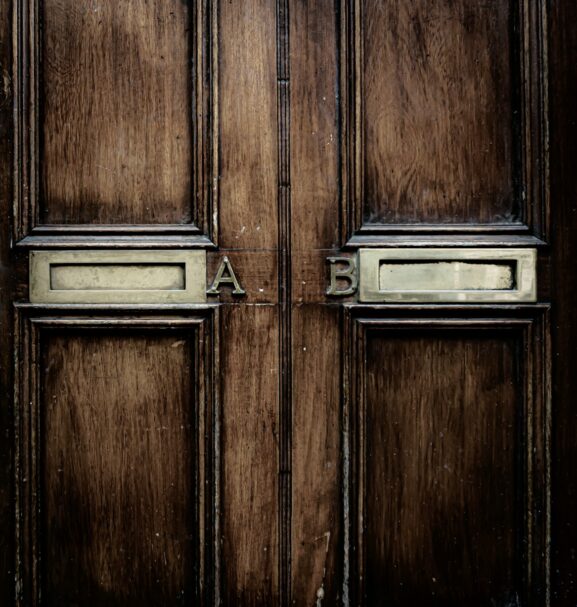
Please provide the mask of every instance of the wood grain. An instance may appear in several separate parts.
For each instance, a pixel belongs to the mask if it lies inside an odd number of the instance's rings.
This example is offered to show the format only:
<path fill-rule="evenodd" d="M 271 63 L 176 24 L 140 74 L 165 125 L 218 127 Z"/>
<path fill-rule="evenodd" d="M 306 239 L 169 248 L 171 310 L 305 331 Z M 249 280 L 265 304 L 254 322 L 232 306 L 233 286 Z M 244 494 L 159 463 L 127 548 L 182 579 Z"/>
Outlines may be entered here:
<path fill-rule="evenodd" d="M 340 455 L 341 451 L 340 396 L 341 367 L 340 360 L 340 309 L 316 305 L 293 307 L 293 355 L 292 504 L 292 599 L 295 605 L 314 605 L 319 598 L 322 604 L 337 605 L 341 578 L 340 551 L 342 536 L 339 501 L 340 489 Z"/>
<path fill-rule="evenodd" d="M 468 0 L 420 2 L 392 1 L 387 3 L 372 1 L 362 3 L 362 83 L 360 90 L 363 105 L 362 124 L 364 166 L 361 178 L 364 184 L 363 223 L 508 223 L 518 220 L 514 171 L 514 135 L 513 80 L 512 49 L 515 42 L 511 35 L 512 3 L 508 0 L 477 4 Z"/>
<path fill-rule="evenodd" d="M 278 492 L 278 399 L 279 367 L 278 312 L 275 306 L 235 306 L 222 308 L 220 339 L 221 346 L 222 450 L 223 479 L 222 484 L 222 556 L 223 604 L 245 606 L 278 605 L 279 590 L 278 567 L 279 515 Z"/>
<path fill-rule="evenodd" d="M 224 2 L 220 4 L 220 122 L 221 126 L 220 245 L 226 248 L 276 248 L 278 232 L 277 178 L 277 163 L 276 30 L 275 3 L 265 0 L 247 0 L 242 2 Z"/>
<path fill-rule="evenodd" d="M 529 308 L 512 306 L 357 306 L 354 298 L 327 298 L 328 256 L 354 256 L 364 246 L 539 246 L 539 299 L 553 302 L 554 372 L 552 607 L 577 605 L 577 510 L 575 383 L 575 247 L 577 51 L 573 3 L 524 0 L 386 0 L 243 0 L 238 2 L 44 0 L 0 4 L 0 198 L 15 200 L 15 217 L 0 212 L 0 393 L 9 395 L 0 413 L 0 605 L 216 605 L 299 605 L 548 606 L 548 424 L 547 329 L 528 322 Z M 207 277 L 212 278 L 223 255 L 228 255 L 247 295 L 237 299 L 226 289 L 209 303 L 219 321 L 218 350 L 181 333 L 188 309 L 147 309 L 149 324 L 138 324 L 139 306 L 88 308 L 18 306 L 16 332 L 12 332 L 13 301 L 28 302 L 28 248 L 209 248 Z M 546 123 L 540 113 L 545 101 L 539 79 L 548 78 L 539 15 L 545 3 L 550 13 L 553 208 L 550 250 L 534 238 L 547 236 Z M 205 409 L 220 413 L 222 452 L 208 453 L 212 427 L 198 421 L 198 404 L 215 381 L 219 398 Z M 357 348 L 348 314 L 381 323 L 414 322 L 411 329 L 371 330 L 366 349 Z M 116 331 L 54 328 L 76 314 L 117 326 Z M 430 320 L 459 319 L 459 329 L 430 329 Z M 348 157 L 350 138 L 359 143 L 362 158 Z M 522 344 L 516 331 L 524 321 L 532 337 Z M 38 53 L 38 95 L 29 61 Z M 367 440 L 359 452 L 348 423 Z M 358 40 L 346 28 L 357 10 Z M 151 329 L 156 319 L 171 325 L 173 333 Z M 211 39 L 208 20 L 218 21 L 218 39 Z M 40 149 L 35 151 L 35 116 L 39 119 Z M 191 237 L 195 220 L 206 239 Z M 129 332 L 121 327 L 132 315 L 137 321 Z M 10 243 L 32 234 L 18 251 Z M 35 334 L 44 346 L 37 358 Z M 483 331 L 464 326 L 483 321 Z M 24 117 L 13 121 L 14 106 Z"/>
<path fill-rule="evenodd" d="M 362 497 L 365 509 L 366 605 L 460 605 L 515 604 L 522 599 L 521 574 L 523 523 L 516 466 L 522 445 L 519 434 L 521 381 L 517 371 L 519 335 L 427 333 L 368 332 L 366 360 L 366 411 L 363 426 L 366 433 L 365 472 L 366 493 Z"/>
<path fill-rule="evenodd" d="M 311 249 L 339 247 L 340 241 L 339 202 L 339 142 L 336 89 L 337 75 L 337 44 L 336 21 L 334 17 L 334 1 L 323 0 L 312 3 L 295 2 L 291 9 L 291 27 L 290 31 L 291 51 L 291 159 L 291 200 L 292 248 L 294 252 Z"/>
<path fill-rule="evenodd" d="M 188 223 L 191 219 L 192 121 L 191 48 L 191 10 L 188 2 L 163 3 L 140 0 L 115 2 L 56 0 L 45 0 L 41 3 L 43 28 L 42 45 L 43 67 L 41 77 L 41 223 L 88 224 L 145 224 Z"/>
<path fill-rule="evenodd" d="M 241 2 L 219 2 L 220 158 L 219 246 L 230 253 L 230 259 L 248 286 L 252 284 L 257 290 L 222 310 L 220 340 L 221 344 L 222 452 L 222 600 L 224 605 L 254 606 L 279 604 L 281 591 L 279 568 L 280 561 L 279 447 L 280 361 L 278 291 L 279 204 L 277 196 L 278 180 L 276 49 L 276 5 L 264 0 L 249 0 Z M 274 305 L 244 305 L 249 302 L 269 302 Z M 222 301 L 232 301 L 226 293 Z"/>
<path fill-rule="evenodd" d="M 47 339 L 42 352 L 44 457 L 42 479 L 44 491 L 44 554 L 45 588 L 43 605 L 183 605 L 192 599 L 197 538 L 193 532 L 195 525 L 194 452 L 195 404 L 193 400 L 192 347 L 190 337 L 118 333 L 56 333 Z"/>
<path fill-rule="evenodd" d="M 323 0 L 318 2 L 292 2 L 290 8 L 290 71 L 291 101 L 290 107 L 291 239 L 292 360 L 291 543 L 291 599 L 293 605 L 337 604 L 341 581 L 340 548 L 342 539 L 339 502 L 340 482 L 340 427 L 339 418 L 340 396 L 340 311 L 317 305 L 300 305 L 306 301 L 325 302 L 328 250 L 338 247 L 341 236 L 339 216 L 339 141 L 336 87 L 337 79 L 337 35 L 333 2 Z"/>

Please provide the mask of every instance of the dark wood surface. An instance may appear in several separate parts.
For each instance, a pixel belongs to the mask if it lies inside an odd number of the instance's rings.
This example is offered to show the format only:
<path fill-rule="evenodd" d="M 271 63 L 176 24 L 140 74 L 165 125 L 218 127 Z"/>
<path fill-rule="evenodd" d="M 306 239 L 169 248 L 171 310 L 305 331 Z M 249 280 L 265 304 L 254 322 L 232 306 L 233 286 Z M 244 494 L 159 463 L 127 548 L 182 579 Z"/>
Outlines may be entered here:
<path fill-rule="evenodd" d="M 41 223 L 66 224 L 90 223 L 111 224 L 141 224 L 186 223 L 192 219 L 192 114 L 191 63 L 192 15 L 186 2 L 163 3 L 142 1 L 113 3 L 73 2 L 65 0 L 46 0 L 41 3 L 42 35 L 41 49 L 43 62 L 39 85 L 41 104 Z"/>
<path fill-rule="evenodd" d="M 352 306 L 346 339 L 348 385 L 345 392 L 344 424 L 344 510 L 349 513 L 344 547 L 345 569 L 349 569 L 348 593 L 352 604 L 428 604 L 433 605 L 500 604 L 547 605 L 549 483 L 547 473 L 550 408 L 548 392 L 549 334 L 548 306 L 504 307 L 495 306 L 489 319 L 483 307 L 401 306 L 394 308 Z"/>
<path fill-rule="evenodd" d="M 278 394 L 279 372 L 278 312 L 275 306 L 260 306 L 229 306 L 223 312 L 219 339 L 222 345 L 221 364 L 226 373 L 219 372 L 222 400 L 222 538 L 222 574 L 224 604 L 261 605 L 279 603 L 279 562 L 278 433 Z M 254 367 L 259 367 L 260 373 L 254 373 Z"/>
<path fill-rule="evenodd" d="M 278 242 L 278 222 L 277 187 L 278 179 L 276 73 L 276 33 L 275 4 L 264 0 L 247 2 L 221 3 L 219 16 L 220 34 L 219 50 L 220 78 L 219 98 L 220 108 L 221 166 L 220 184 L 221 194 L 219 212 L 221 219 L 219 245 L 234 249 L 275 249 Z"/>
<path fill-rule="evenodd" d="M 365 223 L 509 223 L 517 219 L 514 173 L 515 153 L 513 115 L 518 113 L 512 102 L 511 80 L 515 67 L 512 63 L 514 42 L 511 38 L 512 2 L 502 0 L 488 4 L 463 1 L 449 3 L 444 0 L 412 3 L 400 1 L 360 3 L 360 66 L 364 171 L 364 198 L 363 215 Z"/>
<path fill-rule="evenodd" d="M 213 598 L 217 572 L 216 521 L 219 480 L 216 471 L 219 419 L 213 377 L 214 335 L 214 310 L 196 310 L 197 317 L 183 311 L 176 317 L 156 315 L 141 317 L 102 310 L 100 315 L 61 310 L 57 317 L 18 308 L 16 325 L 20 362 L 17 368 L 16 435 L 15 533 L 18 539 L 13 562 L 19 583 L 16 589 L 17 604 L 45 604 L 55 605 L 100 604 L 180 604 Z"/>
<path fill-rule="evenodd" d="M 567 607 L 577 605 L 577 516 L 575 379 L 577 214 L 576 205 L 577 10 L 570 1 L 332 1 L 73 2 L 50 0 L 35 2 L 0 3 L 0 298 L 0 431 L 0 605 L 33 605 L 386 605 Z M 538 246 L 539 305 L 368 306 L 326 294 L 329 256 L 349 257 L 363 246 Z M 206 249 L 209 283 L 226 254 L 247 293 L 240 297 L 225 288 L 205 306 L 27 306 L 28 250 L 35 248 L 200 248 Z"/>
<path fill-rule="evenodd" d="M 291 101 L 290 106 L 291 238 L 292 401 L 291 593 L 296 604 L 338 604 L 342 593 L 341 547 L 343 543 L 340 500 L 341 432 L 340 414 L 342 385 L 340 311 L 338 305 L 327 306 L 326 292 L 328 269 L 326 257 L 339 253 L 341 230 L 338 214 L 339 198 L 339 150 L 338 100 L 335 93 L 338 75 L 338 42 L 337 19 L 326 17 L 334 12 L 334 3 L 327 0 L 311 3 L 290 3 L 290 69 Z"/>
<path fill-rule="evenodd" d="M 365 469 L 364 513 L 367 604 L 478 605 L 515 603 L 522 596 L 520 567 L 524 520 L 516 485 L 516 464 L 521 461 L 523 435 L 519 431 L 523 385 L 518 372 L 520 340 L 506 334 L 481 336 L 470 333 L 389 333 L 381 331 L 366 336 L 366 408 L 362 421 L 366 435 L 362 464 Z"/>
<path fill-rule="evenodd" d="M 0 432 L 5 439 L 0 442 L 0 602 L 9 605 L 14 604 L 14 558 L 15 536 L 13 531 L 14 509 L 13 459 L 14 447 L 13 421 L 14 417 L 13 396 L 14 391 L 13 370 L 13 356 L 14 348 L 11 301 L 15 281 L 10 237 L 13 221 L 10 209 L 13 190 L 14 159 L 13 148 L 14 138 L 13 115 L 13 88 L 9 85 L 0 88 L 0 300 L 0 393 L 3 404 L 0 408 Z M 12 19 L 11 2 L 0 3 L 0 70 L 5 81 L 9 83 L 12 63 Z"/>
<path fill-rule="evenodd" d="M 189 572 L 194 569 L 196 548 L 200 539 L 195 532 L 195 420 L 194 377 L 193 342 L 187 335 L 100 334 L 93 332 L 45 335 L 40 365 L 44 371 L 41 406 L 42 410 L 43 455 L 41 482 L 44 492 L 44 599 L 48 605 L 91 604 L 130 605 L 188 604 L 193 598 L 193 579 Z"/>
<path fill-rule="evenodd" d="M 577 175 L 575 169 L 577 154 L 577 122 L 575 118 L 577 103 L 577 6 L 571 2 L 557 2 L 552 7 L 550 18 L 550 40 L 549 59 L 550 63 L 551 135 L 551 176 L 552 216 L 554 239 L 552 243 L 553 273 L 551 293 L 553 321 L 553 395 L 554 411 L 552 440 L 553 444 L 552 561 L 552 604 L 561 607 L 577 605 L 577 478 L 573 467 L 577 457 L 577 410 L 576 404 L 577 382 L 572 363 L 577 357 Z"/>

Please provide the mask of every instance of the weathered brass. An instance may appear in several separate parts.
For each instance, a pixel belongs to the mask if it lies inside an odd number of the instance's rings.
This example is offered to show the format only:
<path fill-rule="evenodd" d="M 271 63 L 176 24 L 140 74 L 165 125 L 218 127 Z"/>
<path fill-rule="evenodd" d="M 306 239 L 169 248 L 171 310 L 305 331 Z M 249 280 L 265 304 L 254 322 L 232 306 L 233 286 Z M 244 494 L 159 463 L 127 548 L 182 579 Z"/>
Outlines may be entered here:
<path fill-rule="evenodd" d="M 231 285 L 234 287 L 232 291 L 232 295 L 245 295 L 246 293 L 240 284 L 229 260 L 227 256 L 224 256 L 220 264 L 213 282 L 207 293 L 210 295 L 216 295 L 220 294 L 220 285 L 223 284 Z"/>
<path fill-rule="evenodd" d="M 455 248 L 447 249 L 414 248 L 392 249 L 361 249 L 358 254 L 360 279 L 358 299 L 362 302 L 469 302 L 482 303 L 531 302 L 536 301 L 536 249 Z"/>
<path fill-rule="evenodd" d="M 358 279 L 356 262 L 355 258 L 345 257 L 328 257 L 327 260 L 330 265 L 330 282 L 326 294 L 332 296 L 346 296 L 353 295 L 356 291 L 358 284 Z M 343 280 L 348 283 L 348 287 L 341 289 L 338 288 L 339 280 Z M 340 268 L 338 264 L 344 264 L 346 268 Z"/>
<path fill-rule="evenodd" d="M 91 251 L 34 251 L 30 253 L 30 302 L 37 303 L 201 303 L 206 302 L 206 253 L 202 251 L 157 251 L 153 250 L 131 251 Z"/>

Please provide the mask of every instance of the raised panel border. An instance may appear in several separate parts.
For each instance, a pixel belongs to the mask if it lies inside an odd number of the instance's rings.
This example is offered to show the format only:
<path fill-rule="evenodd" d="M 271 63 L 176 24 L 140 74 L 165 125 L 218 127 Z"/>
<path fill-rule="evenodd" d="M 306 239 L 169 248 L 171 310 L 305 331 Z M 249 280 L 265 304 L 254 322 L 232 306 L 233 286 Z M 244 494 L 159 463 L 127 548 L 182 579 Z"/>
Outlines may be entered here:
<path fill-rule="evenodd" d="M 218 341 L 218 308 L 205 306 L 176 306 L 172 308 L 153 306 L 47 306 L 24 304 L 15 306 L 15 334 L 18 347 L 15 352 L 14 439 L 15 550 L 14 569 L 16 606 L 38 606 L 42 605 L 42 531 L 41 527 L 42 493 L 40 472 L 41 434 L 40 352 L 42 336 L 47 331 L 85 330 L 90 331 L 117 329 L 144 331 L 191 331 L 195 342 L 195 361 L 197 365 L 196 400 L 199 404 L 194 441 L 198 448 L 194 469 L 195 518 L 199 543 L 196 562 L 193 569 L 195 599 L 203 604 L 220 604 L 220 402 L 217 370 L 219 366 Z"/>
<path fill-rule="evenodd" d="M 216 0 L 202 0 L 190 3 L 191 21 L 195 26 L 192 37 L 192 109 L 194 116 L 191 146 L 193 152 L 191 205 L 193 212 L 192 222 L 188 224 L 133 225 L 129 224 L 42 224 L 40 220 L 40 106 L 39 87 L 41 66 L 40 45 L 41 28 L 40 19 L 41 0 L 15 0 L 13 7 L 14 36 L 13 43 L 14 121 L 14 196 L 13 201 L 14 241 L 21 246 L 50 247 L 52 238 L 58 237 L 61 242 L 71 241 L 73 247 L 98 246 L 97 241 L 105 237 L 123 236 L 135 242 L 137 236 L 152 238 L 162 236 L 185 237 L 188 247 L 211 247 L 218 243 L 218 173 L 219 169 L 218 114 L 218 8 Z M 93 244 L 85 245 L 91 239 Z"/>
<path fill-rule="evenodd" d="M 364 224 L 363 219 L 364 190 L 363 183 L 363 153 L 362 54 L 363 50 L 361 24 L 362 0 L 340 0 L 338 7 L 339 70 L 340 170 L 340 227 L 342 243 L 346 246 L 383 246 L 385 238 L 406 236 L 419 237 L 429 234 L 482 235 L 503 236 L 513 240 L 523 236 L 531 236 L 547 241 L 549 233 L 549 164 L 548 143 L 547 4 L 545 0 L 511 0 L 511 5 L 518 14 L 517 22 L 512 29 L 513 39 L 517 44 L 512 58 L 514 71 L 512 86 L 520 89 L 514 97 L 519 105 L 519 119 L 516 128 L 520 148 L 515 169 L 517 175 L 516 194 L 521 210 L 520 222 L 507 224 L 436 224 L 430 223 L 408 224 Z"/>
<path fill-rule="evenodd" d="M 476 331 L 519 330 L 524 349 L 523 418 L 525 422 L 523 464 L 526 474 L 523 480 L 522 492 L 524 509 L 524 539 L 526 548 L 521 556 L 523 560 L 524 604 L 533 607 L 548 607 L 550 603 L 550 575 L 551 389 L 550 378 L 551 358 L 549 317 L 549 306 L 545 304 L 520 306 L 506 305 L 492 307 L 451 305 L 437 306 L 410 305 L 399 307 L 392 305 L 371 306 L 353 304 L 344 306 L 344 354 L 342 429 L 342 511 L 344 535 L 342 560 L 343 574 L 342 600 L 345 605 L 365 604 L 365 560 L 363 524 L 364 512 L 363 486 L 364 482 L 364 453 L 365 372 L 366 333 L 369 329 L 406 330 L 456 330 Z"/>

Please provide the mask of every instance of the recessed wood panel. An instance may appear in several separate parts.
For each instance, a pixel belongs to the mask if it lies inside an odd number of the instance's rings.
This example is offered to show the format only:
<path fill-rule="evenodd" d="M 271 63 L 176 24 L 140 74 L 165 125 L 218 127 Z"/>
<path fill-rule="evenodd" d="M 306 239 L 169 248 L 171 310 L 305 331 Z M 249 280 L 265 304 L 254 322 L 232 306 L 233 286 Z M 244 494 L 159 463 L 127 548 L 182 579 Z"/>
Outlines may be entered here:
<path fill-rule="evenodd" d="M 396 0 L 389 2 L 340 0 L 340 59 L 341 189 L 343 232 L 349 240 L 368 234 L 375 236 L 391 233 L 436 232 L 533 233 L 539 237 L 548 234 L 547 90 L 546 5 L 542 0 L 513 2 L 506 0 L 490 3 L 476 3 L 467 1 L 419 3 Z"/>
<path fill-rule="evenodd" d="M 191 222 L 193 147 L 192 59 L 191 50 L 194 27 L 191 4 L 187 2 L 151 2 L 144 0 L 125 2 L 76 2 L 72 0 L 41 0 L 42 34 L 41 38 L 42 68 L 40 76 L 41 168 L 41 223 L 84 224 L 178 224 Z"/>
<path fill-rule="evenodd" d="M 514 15 L 513 2 L 504 0 L 488 3 L 436 0 L 424 3 L 395 0 L 384 2 L 373 0 L 361 3 L 362 84 L 361 92 L 364 109 L 362 118 L 365 198 L 363 218 L 366 223 L 506 223 L 519 219 L 515 196 L 513 135 L 514 131 L 512 40 L 510 28 Z"/>
<path fill-rule="evenodd" d="M 195 421 L 193 341 L 188 334 L 174 334 L 83 331 L 46 333 L 42 350 L 42 421 L 43 449 L 41 476 L 43 492 L 43 604 L 57 606 L 88 605 L 187 605 L 194 595 L 195 564 L 199 541 L 195 519 Z"/>
<path fill-rule="evenodd" d="M 367 336 L 367 378 L 364 428 L 366 433 L 364 457 L 366 492 L 364 499 L 365 524 L 366 592 L 368 605 L 503 605 L 516 604 L 523 594 L 521 577 L 523 525 L 518 463 L 522 451 L 521 418 L 521 378 L 518 366 L 519 334 L 482 334 L 439 332 L 428 333 L 369 332 Z"/>
<path fill-rule="evenodd" d="M 346 379 L 343 424 L 343 514 L 345 526 L 343 596 L 353 604 L 374 605 L 522 605 L 538 607 L 547 603 L 550 531 L 549 520 L 550 419 L 548 317 L 547 306 L 493 307 L 494 315 L 487 315 L 487 307 L 411 306 L 372 308 L 352 306 L 346 313 L 352 322 L 346 326 Z"/>

